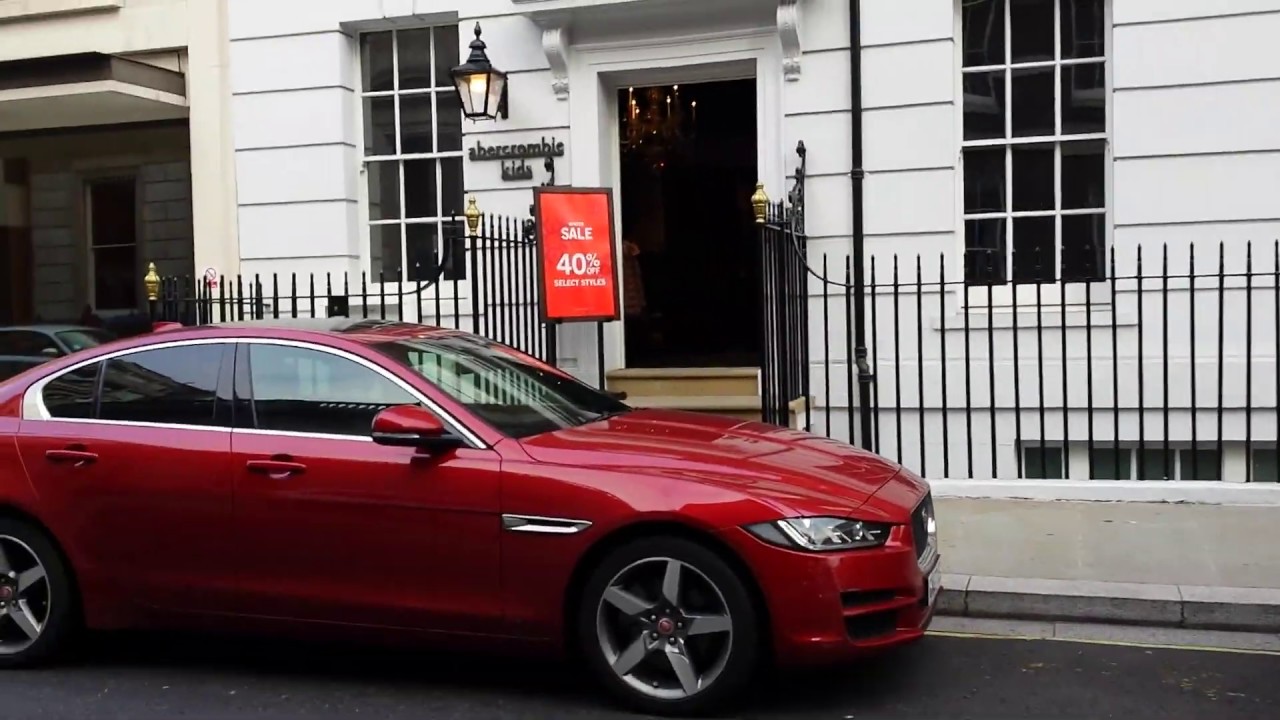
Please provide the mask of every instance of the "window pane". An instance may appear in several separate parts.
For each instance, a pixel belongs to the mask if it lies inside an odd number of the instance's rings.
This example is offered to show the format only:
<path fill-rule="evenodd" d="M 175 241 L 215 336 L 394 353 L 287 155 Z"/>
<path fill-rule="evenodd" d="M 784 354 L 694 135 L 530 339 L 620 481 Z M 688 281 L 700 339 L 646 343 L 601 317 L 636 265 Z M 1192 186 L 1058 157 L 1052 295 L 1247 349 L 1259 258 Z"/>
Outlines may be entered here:
<path fill-rule="evenodd" d="M 29 358 L 48 357 L 46 350 L 57 350 L 57 346 L 53 339 L 47 335 L 40 333 L 25 331 L 12 331 L 10 332 L 0 333 L 0 355 L 7 355 L 13 357 L 25 357 Z"/>
<path fill-rule="evenodd" d="M 378 92 L 394 90 L 392 37 L 390 32 L 367 33 L 361 36 L 362 91 L 367 92 Z"/>
<path fill-rule="evenodd" d="M 973 285 L 1003 284 L 1007 281 L 1006 258 L 1005 219 L 965 220 L 965 234 L 966 250 L 965 261 L 966 283 Z"/>
<path fill-rule="evenodd" d="M 94 414 L 94 397 L 96 389 L 98 373 L 101 363 L 95 363 L 65 374 L 47 384 L 42 393 L 42 398 L 46 408 L 53 418 L 91 419 Z"/>
<path fill-rule="evenodd" d="M 1023 283 L 1052 282 L 1056 280 L 1055 264 L 1055 235 L 1056 225 L 1054 216 L 1043 217 L 1016 218 L 1013 222 L 1013 279 L 1015 283 Z"/>
<path fill-rule="evenodd" d="M 1251 481 L 1272 483 L 1280 482 L 1280 459 L 1276 449 L 1265 449 L 1253 451 L 1253 468 Z"/>
<path fill-rule="evenodd" d="M 1055 136 L 1054 98 L 1054 69 L 1051 67 L 1016 70 L 1012 72 L 1012 133 L 1014 137 Z"/>
<path fill-rule="evenodd" d="M 964 140 L 992 139 L 1005 137 L 1005 71 L 980 73 L 966 73 L 963 77 L 964 107 Z"/>
<path fill-rule="evenodd" d="M 1054 0 L 1011 0 L 1010 11 L 1011 59 L 1013 63 L 1054 60 L 1055 31 Z"/>
<path fill-rule="evenodd" d="M 1036 144 L 1034 145 L 1016 145 L 1012 148 L 1013 180 L 1013 211 L 1042 211 L 1055 209 L 1055 185 L 1054 146 L 1050 144 Z"/>
<path fill-rule="evenodd" d="M 431 94 L 403 96 L 400 99 L 401 148 L 403 154 L 429 153 L 434 151 L 433 130 L 433 116 Z"/>
<path fill-rule="evenodd" d="M 464 209 L 463 160 L 459 158 L 446 158 L 439 160 L 442 176 L 441 201 L 441 215 L 448 217 L 462 216 Z"/>
<path fill-rule="evenodd" d="M 1106 257 L 1105 226 L 1106 214 L 1092 214 L 1090 215 L 1067 215 L 1062 217 L 1062 274 L 1064 282 L 1077 282 L 1102 280 L 1107 276 L 1109 268 Z"/>
<path fill-rule="evenodd" d="M 1005 62 L 1004 41 L 1005 29 L 1004 0 L 972 0 L 962 4 L 963 20 L 963 63 L 965 67 L 1001 65 Z"/>
<path fill-rule="evenodd" d="M 1061 98 L 1062 106 L 1062 131 L 1063 135 L 1106 132 L 1107 110 L 1107 99 L 1105 87 L 1105 63 L 1065 66 L 1061 68 L 1062 76 Z"/>
<path fill-rule="evenodd" d="M 457 25 L 451 25 L 434 27 L 435 79 L 436 87 L 453 88 L 451 73 L 452 68 L 460 64 L 460 46 Z"/>
<path fill-rule="evenodd" d="M 401 244 L 401 226 L 398 224 L 370 226 L 371 260 L 371 280 L 377 282 L 391 282 L 398 281 L 401 276 L 402 261 Z"/>
<path fill-rule="evenodd" d="M 399 219 L 400 215 L 400 204 L 399 169 L 397 161 L 368 162 L 367 169 L 369 220 Z"/>
<path fill-rule="evenodd" d="M 1006 209 L 1005 174 L 1005 163 L 1006 151 L 1004 147 L 994 148 L 971 148 L 963 151 L 964 176 L 964 211 L 971 214 L 976 213 L 1002 212 Z"/>
<path fill-rule="evenodd" d="M 412 160 L 404 162 L 406 218 L 432 218 L 438 216 L 438 208 L 436 166 L 437 160 Z"/>
<path fill-rule="evenodd" d="M 391 97 L 364 98 L 365 155 L 396 155 L 395 122 L 395 99 Z"/>
<path fill-rule="evenodd" d="M 1106 204 L 1105 157 L 1105 143 L 1101 141 L 1068 142 L 1062 144 L 1062 209 L 1104 209 Z"/>
<path fill-rule="evenodd" d="M 436 118 L 438 145 L 438 151 L 443 152 L 458 151 L 462 149 L 463 136 L 462 125 L 462 110 L 460 101 L 456 93 L 448 91 L 436 93 Z"/>
<path fill-rule="evenodd" d="M 108 361 L 104 375 L 99 414 L 100 419 L 108 420 L 206 426 L 214 425 L 214 412 L 219 372 L 223 349 L 221 345 L 201 345 L 142 351 Z"/>
<path fill-rule="evenodd" d="M 113 246 L 137 243 L 137 182 L 134 177 L 116 179 L 92 181 L 90 185 L 91 235 L 91 243 L 93 247 Z"/>
<path fill-rule="evenodd" d="M 1091 454 L 1091 479 L 1100 480 L 1129 480 L 1131 473 L 1132 451 L 1125 448 L 1095 448 Z"/>
<path fill-rule="evenodd" d="M 438 262 L 439 245 L 438 240 L 438 226 L 434 223 L 428 224 L 412 224 L 406 225 L 406 247 L 409 264 L 408 269 L 408 279 L 415 282 L 428 281 L 434 279 Z"/>
<path fill-rule="evenodd" d="M 431 87 L 432 77 L 430 50 L 431 28 L 399 31 L 397 34 L 399 70 L 399 86 L 401 90 L 426 88 Z"/>
<path fill-rule="evenodd" d="M 99 247 L 93 249 L 94 308 L 98 310 L 115 310 L 136 308 L 139 304 L 137 276 L 137 249 L 135 245 L 125 245 L 117 247 Z"/>
<path fill-rule="evenodd" d="M 1148 449 L 1139 454 L 1136 461 L 1137 479 L 1142 480 L 1162 480 L 1173 479 L 1173 450 L 1166 454 L 1162 449 Z"/>
<path fill-rule="evenodd" d="M 1216 450 L 1180 450 L 1179 455 L 1179 480 L 1190 480 L 1215 481 L 1221 480 L 1221 458 Z"/>
<path fill-rule="evenodd" d="M 383 376 L 353 361 L 329 353 L 284 346 L 255 344 L 250 346 L 251 377 L 258 428 L 267 430 L 361 436 L 370 436 L 374 416 L 383 409 L 399 405 L 417 404 L 417 400 Z"/>
<path fill-rule="evenodd" d="M 1064 0 L 1061 4 L 1061 49 L 1063 58 L 1070 59 L 1101 57 L 1105 56 L 1105 21 L 1104 0 Z"/>
<path fill-rule="evenodd" d="M 1027 479 L 1063 479 L 1063 452 L 1061 448 L 1045 448 L 1027 447 L 1024 452 L 1024 471 Z"/>

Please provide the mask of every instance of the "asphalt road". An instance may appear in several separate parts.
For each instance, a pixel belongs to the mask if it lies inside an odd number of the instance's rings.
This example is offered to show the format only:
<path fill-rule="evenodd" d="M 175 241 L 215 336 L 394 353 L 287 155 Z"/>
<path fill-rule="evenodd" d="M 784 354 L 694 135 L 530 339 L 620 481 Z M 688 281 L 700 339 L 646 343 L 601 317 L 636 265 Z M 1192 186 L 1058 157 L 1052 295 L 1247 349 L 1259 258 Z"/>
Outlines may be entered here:
<path fill-rule="evenodd" d="M 132 720 L 195 718 L 374 718 L 497 720 L 632 717 L 602 702 L 569 668 L 555 664 L 425 656 L 421 653 L 195 637 L 157 638 L 126 635 L 96 638 L 76 662 L 45 670 L 0 672 L 0 718 L 118 718 Z M 781 677 L 762 684 L 733 717 L 770 719 L 991 718 L 1158 718 L 1232 720 L 1239 718 L 1280 718 L 1280 656 L 1199 650 L 1165 649 L 1041 640 L 930 637 L 921 643 L 876 661 L 814 675 Z"/>

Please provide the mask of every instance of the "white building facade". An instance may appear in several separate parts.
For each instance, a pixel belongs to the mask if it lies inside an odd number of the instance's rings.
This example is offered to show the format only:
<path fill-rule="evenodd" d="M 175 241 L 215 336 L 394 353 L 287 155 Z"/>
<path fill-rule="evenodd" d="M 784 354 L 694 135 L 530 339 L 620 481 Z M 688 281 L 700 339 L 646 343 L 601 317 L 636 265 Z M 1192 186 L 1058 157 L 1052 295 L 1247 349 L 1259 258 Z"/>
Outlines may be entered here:
<path fill-rule="evenodd" d="M 191 274 L 196 266 L 236 264 L 239 256 L 230 129 L 225 4 L 217 0 L 5 0 L 0 3 L 0 159 L 3 163 L 3 200 L 0 204 L 0 325 L 77 321 L 93 314 L 109 325 L 113 319 L 145 311 L 144 280 L 149 262 L 164 274 Z"/>
<path fill-rule="evenodd" d="M 235 162 L 237 253 L 195 268 L 258 278 L 324 278 L 362 289 L 354 305 L 393 307 L 459 229 L 468 197 L 486 214 L 527 219 L 534 186 L 548 182 L 615 189 L 620 236 L 658 259 L 642 271 L 669 283 L 647 288 L 647 308 L 679 295 L 658 321 L 636 314 L 605 326 L 559 328 L 556 362 L 593 381 L 607 371 L 620 381 L 715 375 L 709 368 L 758 369 L 759 340 L 744 339 L 744 353 L 720 355 L 670 317 L 711 302 L 708 287 L 742 304 L 759 295 L 747 177 L 779 200 L 792 188 L 804 143 L 804 229 L 809 267 L 807 332 L 800 332 L 810 403 L 796 421 L 845 440 L 868 414 L 873 435 L 851 437 L 932 476 L 1263 481 L 1277 479 L 1277 238 L 1280 232 L 1280 56 L 1270 48 L 1280 24 L 1280 0 L 860 0 L 595 0 L 228 0 L 230 113 Z M 638 142 L 631 133 L 649 88 L 704 130 L 695 144 L 706 182 L 673 171 L 661 186 L 631 173 Z M 464 121 L 448 70 L 466 59 L 477 22 L 493 65 L 508 73 L 507 116 L 486 122 Z M 843 270 L 856 245 L 865 253 L 866 393 L 860 400 Z M 464 270 L 431 287 L 426 300 L 439 314 L 466 317 L 476 286 Z M 709 318 L 759 317 L 759 307 L 729 304 Z M 737 342 L 736 336 L 703 318 L 711 344 Z M 650 169 L 684 162 L 641 152 Z M 714 103 L 733 104 L 736 121 L 717 115 Z M 693 194 L 703 212 L 681 204 Z M 732 241 L 697 246 L 718 234 Z"/>

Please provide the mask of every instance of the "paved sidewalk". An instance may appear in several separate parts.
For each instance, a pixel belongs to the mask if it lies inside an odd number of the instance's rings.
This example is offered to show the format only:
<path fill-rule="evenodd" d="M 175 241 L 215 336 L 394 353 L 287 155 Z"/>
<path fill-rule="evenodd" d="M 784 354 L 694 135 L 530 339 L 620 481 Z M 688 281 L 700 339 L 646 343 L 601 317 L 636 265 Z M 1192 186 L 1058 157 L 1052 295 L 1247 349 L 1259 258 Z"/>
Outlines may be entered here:
<path fill-rule="evenodd" d="M 945 590 L 943 614 L 1059 621 L 1116 622 L 1280 633 L 1280 508 L 1146 503 L 1105 503 L 939 498 L 937 505 Z"/>

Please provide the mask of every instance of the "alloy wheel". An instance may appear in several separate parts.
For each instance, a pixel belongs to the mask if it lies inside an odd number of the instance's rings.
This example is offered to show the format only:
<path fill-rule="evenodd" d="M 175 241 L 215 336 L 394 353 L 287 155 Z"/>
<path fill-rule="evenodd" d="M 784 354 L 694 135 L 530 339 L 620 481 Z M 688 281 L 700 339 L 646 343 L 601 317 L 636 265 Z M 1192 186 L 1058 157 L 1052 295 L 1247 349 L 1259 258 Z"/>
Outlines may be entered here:
<path fill-rule="evenodd" d="M 723 672 L 733 649 L 734 625 L 725 596 L 705 574 L 690 564 L 668 557 L 638 560 L 619 571 L 606 586 L 597 606 L 596 619 L 597 637 L 606 662 L 616 676 L 636 691 L 651 698 L 669 701 L 689 698 L 708 689 Z"/>
<path fill-rule="evenodd" d="M 9 535 L 0 535 L 0 655 L 16 655 L 26 650 L 40 638 L 48 622 L 52 609 L 52 595 L 45 567 L 29 545 Z"/>

